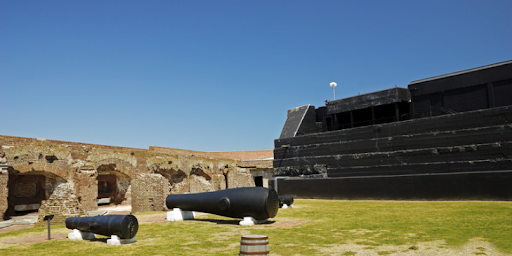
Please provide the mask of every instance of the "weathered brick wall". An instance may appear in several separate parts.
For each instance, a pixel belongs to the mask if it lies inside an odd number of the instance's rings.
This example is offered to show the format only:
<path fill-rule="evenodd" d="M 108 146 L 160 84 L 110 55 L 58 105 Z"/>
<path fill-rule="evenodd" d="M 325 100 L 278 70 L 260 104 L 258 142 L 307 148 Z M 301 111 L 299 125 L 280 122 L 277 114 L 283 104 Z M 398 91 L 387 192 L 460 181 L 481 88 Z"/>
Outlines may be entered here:
<path fill-rule="evenodd" d="M 3 217 L 3 213 L 7 212 L 8 206 L 8 173 L 7 166 L 2 164 L 0 164 L 0 214 L 1 212 L 0 217 L 4 218 Z"/>
<path fill-rule="evenodd" d="M 226 189 L 226 180 L 224 175 L 222 174 L 216 174 L 212 176 L 211 183 L 214 191 Z"/>
<path fill-rule="evenodd" d="M 47 200 L 43 200 L 39 209 L 38 221 L 37 221 L 36 225 L 44 225 L 43 221 L 45 216 L 50 215 L 54 215 L 54 218 L 50 221 L 55 224 L 64 224 L 65 219 L 69 217 L 73 217 L 86 216 L 87 212 L 81 208 L 72 183 L 64 182 L 58 182 L 51 196 Z"/>
<path fill-rule="evenodd" d="M 269 168 L 265 169 L 257 168 L 253 168 L 255 169 L 249 169 L 252 176 L 255 177 L 262 177 L 263 186 L 265 187 L 269 187 L 269 179 L 270 181 L 273 177 L 273 169 Z"/>
<path fill-rule="evenodd" d="M 132 185 L 131 187 L 133 192 L 131 205 L 132 207 L 132 213 L 140 212 L 161 211 L 166 210 L 165 203 L 165 199 L 168 194 L 169 188 L 169 184 L 167 180 L 162 175 L 158 174 L 137 174 L 132 181 Z"/>
<path fill-rule="evenodd" d="M 0 164 L 5 163 L 6 167 L 0 175 L 0 215 L 4 215 L 9 206 L 7 184 L 8 180 L 21 175 L 42 175 L 46 178 L 44 185 L 45 200 L 41 204 L 40 213 L 54 212 L 47 209 L 57 209 L 56 206 L 70 207 L 63 199 L 72 194 L 79 213 L 97 209 L 98 175 L 115 175 L 115 184 L 104 184 L 106 189 L 111 189 L 111 202 L 115 204 L 132 204 L 132 211 L 152 211 L 161 209 L 167 195 L 172 193 L 203 192 L 236 187 L 254 186 L 254 181 L 249 170 L 256 166 L 237 159 L 227 159 L 225 153 L 222 157 L 204 152 L 159 148 L 155 150 L 154 146 L 150 150 L 50 140 L 5 136 L 0 136 Z M 254 152 L 253 156 L 264 155 L 271 151 Z M 152 184 L 143 189 L 140 184 Z M 267 166 L 272 160 L 263 161 Z M 250 153 L 243 153 L 237 155 L 250 155 Z"/>
<path fill-rule="evenodd" d="M 98 195 L 98 191 L 97 180 L 98 174 L 95 170 L 87 169 L 78 169 L 74 174 L 74 178 L 73 180 L 75 188 L 78 201 L 80 205 L 80 208 L 86 211 L 91 211 L 97 209 L 96 199 Z"/>
<path fill-rule="evenodd" d="M 238 168 L 234 168 L 228 172 L 228 181 L 227 183 L 230 189 L 231 188 L 246 187 L 250 187 L 255 186 L 254 180 L 249 170 L 245 169 Z"/>
<path fill-rule="evenodd" d="M 8 177 L 9 179 L 8 172 L 8 167 L 6 163 L 8 161 L 7 160 L 2 146 L 0 142 L 0 217 L 4 218 L 3 217 L 3 214 L 7 211 L 8 207 Z"/>
<path fill-rule="evenodd" d="M 273 150 L 266 150 L 244 151 L 218 152 L 205 152 L 189 150 L 152 146 L 148 148 L 150 151 L 159 152 L 163 152 L 176 155 L 187 156 L 194 156 L 212 158 L 221 159 L 244 160 L 268 159 L 273 158 Z"/>
<path fill-rule="evenodd" d="M 231 159 L 246 160 L 267 159 L 273 158 L 273 150 L 258 150 L 256 151 L 244 151 L 222 152 L 208 152 L 209 156 L 219 158 Z"/>
<path fill-rule="evenodd" d="M 80 209 L 78 200 L 77 200 L 76 196 L 72 196 L 60 197 L 52 197 L 47 200 L 43 200 L 39 209 L 38 219 L 35 226 L 42 226 L 46 225 L 46 221 L 44 221 L 44 217 L 48 215 L 55 215 L 51 221 L 52 224 L 65 224 L 65 219 L 69 217 L 74 217 L 87 216 L 87 212 L 81 209 Z"/>

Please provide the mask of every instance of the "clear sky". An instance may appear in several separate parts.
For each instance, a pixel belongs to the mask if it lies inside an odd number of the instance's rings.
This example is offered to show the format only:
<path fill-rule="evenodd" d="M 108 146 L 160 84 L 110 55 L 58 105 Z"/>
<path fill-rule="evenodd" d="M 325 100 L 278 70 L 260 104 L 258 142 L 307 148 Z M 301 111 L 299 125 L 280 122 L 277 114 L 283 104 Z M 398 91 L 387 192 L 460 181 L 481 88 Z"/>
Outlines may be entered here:
<path fill-rule="evenodd" d="M 53 0 L 19 1 L 0 0 L 0 135 L 7 135 L 140 148 L 147 149 L 150 145 L 204 151 L 271 150 L 285 122 L 288 109 L 309 104 L 319 107 L 334 96 L 328 83 L 336 81 L 336 99 L 395 87 L 406 87 L 411 81 L 482 66 L 512 59 L 512 0 L 372 1 L 325 0 L 249 1 L 206 0 L 176 1 Z"/>

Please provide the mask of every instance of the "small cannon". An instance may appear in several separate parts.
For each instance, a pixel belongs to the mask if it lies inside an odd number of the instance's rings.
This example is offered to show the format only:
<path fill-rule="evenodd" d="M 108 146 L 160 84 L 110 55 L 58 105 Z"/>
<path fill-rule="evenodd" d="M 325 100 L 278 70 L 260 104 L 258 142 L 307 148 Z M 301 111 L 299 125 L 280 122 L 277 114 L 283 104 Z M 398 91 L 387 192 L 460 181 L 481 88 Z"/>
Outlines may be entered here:
<path fill-rule="evenodd" d="M 294 200 L 292 196 L 288 195 L 283 195 L 278 197 L 279 199 L 279 208 L 281 208 L 286 204 L 287 206 L 291 206 L 293 204 Z"/>
<path fill-rule="evenodd" d="M 208 213 L 235 218 L 240 218 L 251 217 L 257 220 L 263 220 L 275 217 L 279 207 L 279 201 L 278 196 L 275 190 L 262 187 L 245 187 L 243 188 L 235 188 L 209 192 L 189 194 L 169 195 L 166 199 L 166 205 L 168 209 L 179 208 L 185 211 L 195 211 Z"/>
<path fill-rule="evenodd" d="M 129 239 L 134 238 L 138 230 L 138 222 L 135 216 L 131 215 L 102 215 L 104 216 L 84 217 L 70 217 L 65 220 L 66 228 L 71 229 L 76 229 L 82 232 L 88 232 L 101 235 L 110 236 L 115 235 L 122 239 Z"/>

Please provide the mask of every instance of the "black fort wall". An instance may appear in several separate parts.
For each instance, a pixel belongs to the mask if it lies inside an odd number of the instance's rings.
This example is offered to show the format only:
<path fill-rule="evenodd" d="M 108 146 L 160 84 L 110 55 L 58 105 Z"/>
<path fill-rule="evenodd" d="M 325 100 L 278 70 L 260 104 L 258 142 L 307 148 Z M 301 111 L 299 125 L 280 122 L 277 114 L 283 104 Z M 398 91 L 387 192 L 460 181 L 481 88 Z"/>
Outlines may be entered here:
<path fill-rule="evenodd" d="M 366 167 L 372 169 L 379 166 L 386 166 L 397 167 L 397 170 L 404 169 L 415 169 L 411 165 L 437 164 L 437 165 L 469 162 L 511 160 L 512 126 L 512 106 L 467 112 L 446 116 L 433 117 L 344 130 L 308 135 L 286 139 L 276 140 L 276 147 L 274 153 L 274 169 L 278 174 L 287 175 L 286 170 L 295 166 L 316 165 L 325 165 L 331 177 L 335 174 L 340 174 L 344 168 L 349 169 L 357 169 L 361 172 L 356 175 L 367 175 L 380 174 L 372 172 L 364 172 L 360 167 Z M 483 168 L 495 170 L 498 165 Z M 283 149 L 282 145 L 289 145 Z"/>
<path fill-rule="evenodd" d="M 315 121 L 311 105 L 289 110 L 287 122 L 279 139 L 275 140 L 273 167 L 276 176 L 290 176 L 295 178 L 279 179 L 279 193 L 308 198 L 367 199 L 455 199 L 512 200 L 512 147 L 512 60 L 411 82 L 407 89 L 395 88 L 328 102 L 325 107 L 317 109 Z M 390 117 L 387 123 L 378 121 L 382 117 Z M 321 121 L 322 131 L 313 129 Z M 320 179 L 309 179 L 309 177 L 328 177 Z M 362 119 L 365 123 L 356 123 Z"/>
<path fill-rule="evenodd" d="M 313 179 L 302 179 L 298 178 L 278 180 L 278 195 L 290 195 L 296 198 L 309 198 L 359 200 L 379 199 L 384 200 L 512 200 L 512 191 L 509 184 L 512 179 L 512 170 L 507 172 L 465 173 L 412 175 L 392 176 L 359 177 L 343 178 Z"/>

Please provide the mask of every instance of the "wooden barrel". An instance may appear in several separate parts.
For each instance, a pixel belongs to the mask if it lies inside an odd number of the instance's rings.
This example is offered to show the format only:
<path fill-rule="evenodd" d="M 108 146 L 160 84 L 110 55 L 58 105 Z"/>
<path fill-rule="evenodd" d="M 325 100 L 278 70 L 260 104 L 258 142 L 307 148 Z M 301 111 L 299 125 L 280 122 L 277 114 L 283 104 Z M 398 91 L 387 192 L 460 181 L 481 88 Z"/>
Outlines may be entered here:
<path fill-rule="evenodd" d="M 269 255 L 269 244 L 268 237 L 267 235 L 249 234 L 247 235 L 243 235 L 241 238 L 240 250 L 240 254 L 238 255 L 253 255 L 251 256 L 258 255 Z"/>

